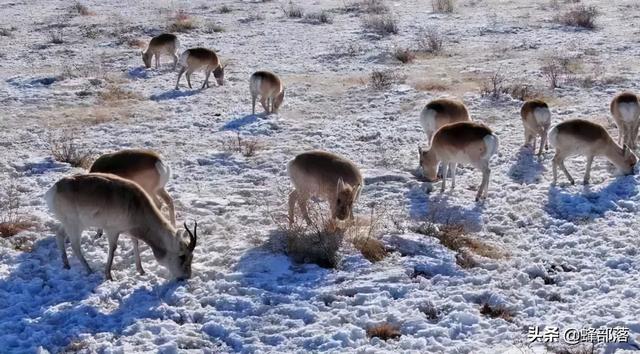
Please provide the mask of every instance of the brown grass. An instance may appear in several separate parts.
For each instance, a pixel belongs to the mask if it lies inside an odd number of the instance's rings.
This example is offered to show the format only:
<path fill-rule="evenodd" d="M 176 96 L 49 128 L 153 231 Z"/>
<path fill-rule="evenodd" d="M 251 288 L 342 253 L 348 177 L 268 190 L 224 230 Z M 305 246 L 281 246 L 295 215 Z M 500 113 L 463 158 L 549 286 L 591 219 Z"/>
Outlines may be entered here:
<path fill-rule="evenodd" d="M 49 145 L 51 154 L 56 161 L 67 163 L 74 167 L 78 167 L 88 169 L 93 161 L 93 153 L 89 151 L 83 151 L 76 142 L 71 132 L 63 132 L 59 137 L 49 137 Z"/>
<path fill-rule="evenodd" d="M 429 27 L 421 30 L 418 34 L 416 40 L 418 49 L 423 52 L 428 53 L 435 55 L 442 53 L 444 46 L 444 36 L 434 27 Z"/>
<path fill-rule="evenodd" d="M 432 8 L 433 12 L 440 13 L 452 13 L 454 10 L 454 1 L 452 0 L 432 0 Z"/>
<path fill-rule="evenodd" d="M 413 62 L 416 58 L 416 56 L 414 52 L 410 49 L 402 47 L 396 47 L 393 52 L 393 56 L 398 60 L 404 64 Z"/>
<path fill-rule="evenodd" d="M 35 223 L 26 219 L 21 210 L 22 205 L 19 192 L 15 184 L 10 184 L 5 190 L 0 199 L 0 236 L 6 238 L 14 236 L 35 226 Z"/>
<path fill-rule="evenodd" d="M 143 97 L 139 94 L 124 88 L 120 86 L 115 84 L 111 84 L 105 90 L 100 92 L 98 96 L 104 102 L 110 102 L 128 100 L 141 100 Z"/>
<path fill-rule="evenodd" d="M 395 339 L 400 338 L 401 334 L 398 327 L 388 323 L 384 323 L 382 324 L 373 326 L 367 329 L 367 336 L 370 338 L 376 337 L 386 341 L 390 339 Z"/>
<path fill-rule="evenodd" d="M 439 82 L 435 82 L 426 80 L 422 80 L 415 83 L 413 85 L 414 88 L 419 91 L 448 91 L 450 88 L 447 84 Z"/>
<path fill-rule="evenodd" d="M 383 225 L 386 212 L 380 209 L 376 209 L 376 205 L 371 205 L 370 214 L 368 220 L 358 217 L 356 217 L 353 223 L 349 224 L 345 231 L 348 238 L 356 249 L 361 252 L 364 257 L 371 262 L 378 262 L 383 260 L 389 253 L 384 245 L 378 238 Z"/>
<path fill-rule="evenodd" d="M 584 28 L 592 30 L 596 28 L 595 21 L 599 14 L 599 10 L 594 6 L 588 6 L 581 4 L 573 7 L 564 13 L 555 20 L 565 25 Z"/>
<path fill-rule="evenodd" d="M 132 48 L 139 48 L 144 49 L 146 46 L 146 41 L 143 40 L 139 38 L 129 38 L 131 39 L 127 39 L 126 42 L 127 46 L 131 47 Z"/>
<path fill-rule="evenodd" d="M 169 22 L 167 26 L 167 32 L 188 32 L 192 30 L 197 28 L 197 26 L 194 19 L 182 9 L 179 9 L 173 17 L 169 19 Z"/>
<path fill-rule="evenodd" d="M 239 132 L 238 132 L 236 137 L 229 137 L 222 141 L 222 149 L 225 151 L 235 153 L 239 153 L 246 157 L 250 157 L 255 156 L 257 152 L 263 148 L 263 144 L 256 138 L 245 138 L 241 136 Z"/>
<path fill-rule="evenodd" d="M 513 311 L 501 306 L 497 306 L 493 307 L 486 303 L 481 306 L 480 311 L 481 314 L 492 318 L 501 318 L 508 322 L 512 321 L 515 314 Z"/>
<path fill-rule="evenodd" d="M 379 35 L 383 37 L 393 34 L 399 34 L 399 29 L 396 18 L 391 15 L 387 14 L 385 15 L 372 15 L 367 17 L 363 19 L 362 24 L 365 30 Z"/>
<path fill-rule="evenodd" d="M 76 2 L 72 7 L 72 11 L 82 16 L 91 16 L 96 14 L 92 11 L 85 5 L 79 2 Z"/>
<path fill-rule="evenodd" d="M 397 78 L 395 74 L 388 71 L 383 71 L 375 70 L 371 72 L 369 79 L 369 85 L 372 89 L 377 90 L 385 90 L 390 88 L 393 84 L 397 82 Z"/>

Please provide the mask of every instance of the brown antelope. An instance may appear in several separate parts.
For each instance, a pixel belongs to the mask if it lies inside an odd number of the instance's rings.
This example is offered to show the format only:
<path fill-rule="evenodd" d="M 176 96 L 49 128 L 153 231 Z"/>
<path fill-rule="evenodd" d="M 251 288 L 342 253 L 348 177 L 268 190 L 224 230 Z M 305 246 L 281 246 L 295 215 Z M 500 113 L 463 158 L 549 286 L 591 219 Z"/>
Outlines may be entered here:
<path fill-rule="evenodd" d="M 125 232 L 149 245 L 157 261 L 168 269 L 175 278 L 182 279 L 189 278 L 191 274 L 192 255 L 197 242 L 197 223 L 192 233 L 184 224 L 186 231 L 176 230 L 161 214 L 147 193 L 136 183 L 112 174 L 91 173 L 64 177 L 46 192 L 45 197 L 50 210 L 62 224 L 56 235 L 57 244 L 60 251 L 64 268 L 68 269 L 69 265 L 64 242 L 65 236 L 69 238 L 73 252 L 88 272 L 93 272 L 81 252 L 80 244 L 82 231 L 90 227 L 97 227 L 106 231 L 109 245 L 109 250 L 105 273 L 106 279 L 111 280 L 111 268 L 119 234 Z"/>
<path fill-rule="evenodd" d="M 523 105 L 520 112 L 524 129 L 525 140 L 524 145 L 526 146 L 530 146 L 535 153 L 536 147 L 536 140 L 539 135 L 541 139 L 539 150 L 537 154 L 538 156 L 542 156 L 543 149 L 548 150 L 547 138 L 551 120 L 550 111 L 547 104 L 541 100 L 536 99 L 526 101 Z"/>
<path fill-rule="evenodd" d="M 179 47 L 179 41 L 176 35 L 167 33 L 164 33 L 152 38 L 149 43 L 145 52 L 143 52 L 142 57 L 144 63 L 147 68 L 150 68 L 152 59 L 155 55 L 155 60 L 156 68 L 159 68 L 160 64 L 160 58 L 161 54 L 167 54 L 173 57 L 173 69 L 175 70 L 178 60 L 177 51 Z"/>
<path fill-rule="evenodd" d="M 357 200 L 364 184 L 361 173 L 354 163 L 340 156 L 324 151 L 309 151 L 298 155 L 287 164 L 287 171 L 295 188 L 289 195 L 289 222 L 294 223 L 294 209 L 297 202 L 306 221 L 310 223 L 307 207 L 309 197 L 319 197 L 329 201 L 332 219 L 344 220 L 348 218 L 353 218 L 353 205 Z"/>
<path fill-rule="evenodd" d="M 586 171 L 583 180 L 585 184 L 589 184 L 591 166 L 594 157 L 603 155 L 616 166 L 621 173 L 626 174 L 631 174 L 638 158 L 631 151 L 627 145 L 621 146 L 616 144 L 604 127 L 598 124 L 581 119 L 571 119 L 555 125 L 549 132 L 549 140 L 551 145 L 555 147 L 556 151 L 553 161 L 553 186 L 557 181 L 557 167 L 559 166 L 569 180 L 571 184 L 575 183 L 564 164 L 564 160 L 568 157 L 578 155 L 582 155 L 587 157 Z"/>
<path fill-rule="evenodd" d="M 443 164 L 441 192 L 445 191 L 447 168 L 451 169 L 452 181 L 451 189 L 455 188 L 455 173 L 458 163 L 468 163 L 481 170 L 483 174 L 482 181 L 476 196 L 476 201 L 487 197 L 490 174 L 489 160 L 498 151 L 499 140 L 489 127 L 473 122 L 458 122 L 443 126 L 437 131 L 433 137 L 430 148 L 426 151 L 419 147 L 420 163 L 422 167 L 424 176 L 431 182 L 435 182 L 437 178 L 438 163 Z"/>
<path fill-rule="evenodd" d="M 250 91 L 252 98 L 252 114 L 255 114 L 255 109 L 257 97 L 261 97 L 260 102 L 267 113 L 277 113 L 277 112 L 283 101 L 285 93 L 285 89 L 281 80 L 273 73 L 265 71 L 258 71 L 251 75 L 250 80 Z"/>
<path fill-rule="evenodd" d="M 618 144 L 621 145 L 626 144 L 632 149 L 637 148 L 636 141 L 640 124 L 640 102 L 638 98 L 634 93 L 628 92 L 624 92 L 615 96 L 610 105 L 610 109 L 615 122 L 619 130 L 619 135 Z"/>
<path fill-rule="evenodd" d="M 192 88 L 190 80 L 191 74 L 195 71 L 203 68 L 206 75 L 202 88 L 209 87 L 209 78 L 212 71 L 213 73 L 218 85 L 222 86 L 224 79 L 224 69 L 226 65 L 222 65 L 218 57 L 214 51 L 204 48 L 192 48 L 184 51 L 179 59 L 180 69 L 175 89 L 179 90 L 179 84 L 182 74 L 186 72 L 187 83 L 189 88 Z"/>
<path fill-rule="evenodd" d="M 462 121 L 469 121 L 471 120 L 467 109 L 463 103 L 455 100 L 445 98 L 441 98 L 430 101 L 423 109 L 420 116 L 420 122 L 427 137 L 427 143 L 431 145 L 431 141 L 436 131 L 446 124 Z"/>

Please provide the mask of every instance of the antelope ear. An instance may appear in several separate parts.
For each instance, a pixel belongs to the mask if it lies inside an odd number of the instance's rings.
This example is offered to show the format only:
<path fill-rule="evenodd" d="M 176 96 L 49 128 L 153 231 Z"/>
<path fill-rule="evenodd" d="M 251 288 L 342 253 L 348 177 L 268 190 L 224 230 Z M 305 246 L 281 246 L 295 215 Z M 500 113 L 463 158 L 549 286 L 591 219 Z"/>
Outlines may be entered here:
<path fill-rule="evenodd" d="M 345 187 L 345 186 L 344 182 L 342 178 L 339 178 L 337 184 L 337 190 L 340 191 L 344 189 Z"/>

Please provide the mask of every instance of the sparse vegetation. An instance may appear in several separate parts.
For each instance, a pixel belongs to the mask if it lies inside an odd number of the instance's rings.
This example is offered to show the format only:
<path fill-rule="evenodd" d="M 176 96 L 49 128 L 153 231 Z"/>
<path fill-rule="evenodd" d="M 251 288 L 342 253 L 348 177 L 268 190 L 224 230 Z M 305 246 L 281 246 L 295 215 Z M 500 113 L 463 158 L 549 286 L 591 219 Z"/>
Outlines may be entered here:
<path fill-rule="evenodd" d="M 345 1 L 343 11 L 347 13 L 352 12 L 364 13 L 381 15 L 390 12 L 389 8 L 383 0 L 361 0 L 357 1 Z"/>
<path fill-rule="evenodd" d="M 417 46 L 421 51 L 433 54 L 438 54 L 442 52 L 444 40 L 443 36 L 435 27 L 429 27 L 420 31 L 416 39 Z"/>
<path fill-rule="evenodd" d="M 370 87 L 375 90 L 384 90 L 389 88 L 395 83 L 396 79 L 394 74 L 388 71 L 383 71 L 375 70 L 370 74 L 369 83 Z"/>
<path fill-rule="evenodd" d="M 440 13 L 452 13 L 454 10 L 454 0 L 432 0 L 432 8 L 433 12 Z"/>
<path fill-rule="evenodd" d="M 173 17 L 169 19 L 169 22 L 167 26 L 167 32 L 188 32 L 198 27 L 197 26 L 193 18 L 187 13 L 183 9 L 179 9 Z"/>
<path fill-rule="evenodd" d="M 76 142 L 75 138 L 68 132 L 64 132 L 63 134 L 57 137 L 49 137 L 49 145 L 51 154 L 56 161 L 67 163 L 74 167 L 78 167 L 88 169 L 93 161 L 93 153 L 89 151 L 84 151 Z"/>
<path fill-rule="evenodd" d="M 484 97 L 489 97 L 493 99 L 497 99 L 501 97 L 501 96 L 505 91 L 504 84 L 506 80 L 504 76 L 501 72 L 501 69 L 498 69 L 485 81 L 481 90 L 481 95 Z"/>
<path fill-rule="evenodd" d="M 205 27 L 205 32 L 208 33 L 218 33 L 225 32 L 225 28 L 215 23 L 208 23 Z"/>
<path fill-rule="evenodd" d="M 396 18 L 389 14 L 384 15 L 372 15 L 365 18 L 362 21 L 364 29 L 368 31 L 379 35 L 383 37 L 393 34 L 399 34 L 399 29 Z"/>
<path fill-rule="evenodd" d="M 598 9 L 594 6 L 588 6 L 581 4 L 573 7 L 568 10 L 559 16 L 556 20 L 561 23 L 565 25 L 584 28 L 587 29 L 596 29 L 595 21 L 599 13 Z"/>
<path fill-rule="evenodd" d="M 420 306 L 419 309 L 426 317 L 428 319 L 432 321 L 436 321 L 440 319 L 441 315 L 441 311 L 439 311 L 437 307 L 431 302 L 430 301 Z"/>
<path fill-rule="evenodd" d="M 21 211 L 21 206 L 20 195 L 16 185 L 11 183 L 4 191 L 4 193 L 0 194 L 0 236 L 5 238 L 14 236 L 19 233 L 27 230 L 33 227 L 34 223 L 25 218 Z"/>
<path fill-rule="evenodd" d="M 299 6 L 291 1 L 290 0 L 287 7 L 281 6 L 281 8 L 287 18 L 302 18 L 304 15 L 304 10 Z"/>
<path fill-rule="evenodd" d="M 500 318 L 506 321 L 512 321 L 515 314 L 513 311 L 502 306 L 490 306 L 487 302 L 480 307 L 480 313 L 486 316 L 493 318 Z"/>
<path fill-rule="evenodd" d="M 262 145 L 257 138 L 243 138 L 238 131 L 237 137 L 229 137 L 223 141 L 222 145 L 222 149 L 225 151 L 235 153 L 239 153 L 246 157 L 250 157 L 254 156 L 262 147 Z"/>
<path fill-rule="evenodd" d="M 353 245 L 365 258 L 371 262 L 377 262 L 383 260 L 388 254 L 387 250 L 382 242 L 376 237 L 382 227 L 384 211 L 376 210 L 376 206 L 372 204 L 368 222 L 363 223 L 360 218 L 356 217 L 353 224 L 348 227 L 346 231 L 349 239 Z"/>
<path fill-rule="evenodd" d="M 367 329 L 367 336 L 370 338 L 376 337 L 386 341 L 390 339 L 394 339 L 399 338 L 401 334 L 398 327 L 388 323 L 384 323 L 382 324 L 373 326 Z"/>
<path fill-rule="evenodd" d="M 137 93 L 124 88 L 120 86 L 115 84 L 110 84 L 112 85 L 107 86 L 106 90 L 100 92 L 99 97 L 102 101 L 109 102 L 113 101 L 134 100 L 141 100 L 142 96 Z"/>
<path fill-rule="evenodd" d="M 232 8 L 227 5 L 223 5 L 219 7 L 218 12 L 222 14 L 224 14 L 232 12 Z"/>
<path fill-rule="evenodd" d="M 82 16 L 90 16 L 95 14 L 85 5 L 79 2 L 75 2 L 73 6 L 72 7 L 72 11 Z"/>
<path fill-rule="evenodd" d="M 410 63 L 414 61 L 416 57 L 415 53 L 410 49 L 403 47 L 396 47 L 393 52 L 393 56 L 398 60 L 403 63 Z"/>
<path fill-rule="evenodd" d="M 0 27 L 0 36 L 5 37 L 9 37 L 13 34 L 11 33 L 17 29 L 14 27 Z"/>
<path fill-rule="evenodd" d="M 305 18 L 308 22 L 316 24 L 328 24 L 333 23 L 333 20 L 329 13 L 325 10 L 322 10 L 322 11 L 315 13 L 308 14 Z"/>
<path fill-rule="evenodd" d="M 254 13 L 245 18 L 239 20 L 239 22 L 244 23 L 249 23 L 261 20 L 264 20 L 264 15 L 261 13 L 257 12 L 255 13 Z"/>
<path fill-rule="evenodd" d="M 50 43 L 56 44 L 60 44 L 64 43 L 63 35 L 62 31 L 58 30 L 59 31 L 51 31 L 49 34 L 50 39 Z"/>
<path fill-rule="evenodd" d="M 568 67 L 568 60 L 569 59 L 554 55 L 548 57 L 543 60 L 543 66 L 541 67 L 541 71 L 543 75 L 549 82 L 550 88 L 553 89 L 559 87 L 562 82 L 566 79 L 569 72 Z"/>

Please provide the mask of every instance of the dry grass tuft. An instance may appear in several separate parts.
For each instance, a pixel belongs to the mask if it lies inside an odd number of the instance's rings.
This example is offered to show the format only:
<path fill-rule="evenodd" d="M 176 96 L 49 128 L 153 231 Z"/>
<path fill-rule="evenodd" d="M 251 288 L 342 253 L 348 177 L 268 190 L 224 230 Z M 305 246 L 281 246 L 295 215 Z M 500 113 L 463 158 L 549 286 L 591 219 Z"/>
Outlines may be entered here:
<path fill-rule="evenodd" d="M 72 7 L 72 11 L 82 16 L 91 16 L 96 14 L 92 11 L 85 5 L 79 2 L 75 2 L 73 6 Z"/>
<path fill-rule="evenodd" d="M 362 22 L 363 28 L 367 31 L 377 34 L 382 37 L 390 35 L 399 33 L 399 29 L 396 18 L 389 14 L 384 15 L 372 15 L 364 18 Z"/>
<path fill-rule="evenodd" d="M 76 142 L 72 134 L 68 132 L 63 132 L 59 137 L 49 137 L 48 142 L 52 156 L 57 161 L 70 164 L 71 166 L 89 169 L 93 160 L 93 152 L 82 150 Z"/>
<path fill-rule="evenodd" d="M 194 19 L 187 13 L 183 9 L 179 9 L 173 17 L 169 19 L 169 22 L 166 30 L 169 32 L 188 32 L 192 30 L 197 28 L 197 26 Z"/>
<path fill-rule="evenodd" d="M 384 0 L 362 0 L 358 1 L 345 1 L 342 11 L 346 13 L 358 13 L 379 14 L 377 15 L 389 13 L 390 11 L 389 7 L 385 4 Z"/>
<path fill-rule="evenodd" d="M 299 6 L 291 1 L 290 0 L 287 7 L 281 5 L 281 9 L 284 13 L 286 17 L 291 18 L 302 18 L 304 15 L 304 10 Z"/>
<path fill-rule="evenodd" d="M 232 8 L 227 5 L 223 5 L 219 7 L 218 10 L 219 13 L 224 14 L 232 12 Z"/>
<path fill-rule="evenodd" d="M 438 321 L 442 315 L 440 310 L 437 309 L 435 305 L 431 302 L 429 301 L 419 307 L 420 312 L 422 312 L 427 318 L 428 319 L 432 321 Z"/>
<path fill-rule="evenodd" d="M 229 137 L 222 142 L 222 150 L 233 153 L 239 153 L 246 157 L 250 157 L 255 156 L 257 152 L 263 148 L 263 144 L 256 138 L 243 138 L 238 131 L 237 137 Z"/>
<path fill-rule="evenodd" d="M 19 192 L 16 185 L 12 184 L 7 187 L 2 195 L 0 195 L 0 236 L 6 238 L 14 236 L 23 231 L 25 231 L 35 226 L 35 223 L 24 218 L 24 216 L 21 211 L 21 202 Z"/>
<path fill-rule="evenodd" d="M 321 11 L 316 13 L 312 13 L 305 16 L 305 20 L 310 23 L 317 24 L 329 24 L 333 23 L 333 19 L 330 15 L 327 10 L 323 10 Z"/>
<path fill-rule="evenodd" d="M 370 338 L 376 337 L 386 341 L 390 339 L 395 339 L 400 338 L 401 334 L 398 327 L 388 323 L 384 323 L 382 324 L 373 326 L 367 329 L 367 336 Z"/>
<path fill-rule="evenodd" d="M 59 31 L 51 31 L 49 34 L 50 43 L 55 44 L 63 44 L 64 42 L 63 34 L 61 30 L 57 30 Z"/>
<path fill-rule="evenodd" d="M 416 57 L 415 53 L 410 49 L 402 47 L 396 47 L 393 52 L 393 55 L 396 59 L 405 64 L 410 63 L 414 61 Z"/>
<path fill-rule="evenodd" d="M 568 26 L 579 27 L 592 30 L 596 28 L 595 21 L 599 13 L 598 9 L 594 6 L 588 6 L 581 4 L 571 8 L 556 18 L 556 21 Z"/>
<path fill-rule="evenodd" d="M 375 70 L 370 74 L 369 81 L 369 85 L 372 89 L 377 90 L 385 90 L 390 88 L 393 84 L 398 82 L 398 78 L 394 73 L 387 71 L 383 71 Z"/>
<path fill-rule="evenodd" d="M 143 49 L 146 48 L 147 43 L 143 40 L 138 38 L 129 38 L 131 39 L 127 39 L 126 42 L 127 46 L 131 47 L 132 48 L 139 48 Z"/>
<path fill-rule="evenodd" d="M 432 0 L 432 8 L 433 12 L 440 13 L 452 13 L 454 10 L 454 1 L 452 0 Z"/>
<path fill-rule="evenodd" d="M 432 27 L 428 27 L 420 31 L 416 39 L 417 46 L 420 51 L 436 55 L 442 53 L 444 45 L 444 40 L 443 36 L 436 28 Z"/>
<path fill-rule="evenodd" d="M 501 318 L 508 322 L 512 321 L 515 314 L 513 311 L 501 306 L 497 306 L 493 307 L 486 303 L 480 307 L 480 314 L 493 318 Z"/>
<path fill-rule="evenodd" d="M 345 231 L 348 238 L 356 249 L 368 260 L 373 263 L 381 261 L 388 255 L 388 251 L 382 242 L 377 238 L 383 226 L 384 218 L 386 214 L 384 210 L 377 210 L 375 205 L 371 205 L 369 219 L 365 220 L 358 217 L 351 223 Z"/>
<path fill-rule="evenodd" d="M 450 90 L 450 86 L 446 84 L 441 82 L 437 82 L 426 80 L 421 80 L 413 84 L 413 86 L 416 90 L 421 91 L 446 91 Z"/>

